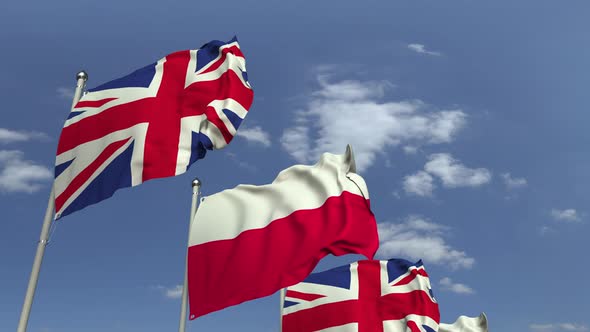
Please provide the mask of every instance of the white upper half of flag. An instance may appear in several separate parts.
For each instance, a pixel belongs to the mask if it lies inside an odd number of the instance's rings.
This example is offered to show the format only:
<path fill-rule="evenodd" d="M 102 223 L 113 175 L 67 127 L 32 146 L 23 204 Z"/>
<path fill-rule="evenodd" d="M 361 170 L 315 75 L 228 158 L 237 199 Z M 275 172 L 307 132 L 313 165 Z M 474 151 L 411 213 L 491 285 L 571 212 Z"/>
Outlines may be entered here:
<path fill-rule="evenodd" d="M 443 323 L 439 324 L 439 332 L 488 332 L 488 324 L 486 315 L 483 313 L 476 317 L 461 316 L 452 324 L 445 324 Z"/>
<path fill-rule="evenodd" d="M 355 173 L 354 158 L 351 150 L 348 146 L 345 155 L 322 154 L 319 162 L 313 166 L 301 165 L 296 165 L 282 171 L 271 184 L 259 186 L 249 185 L 240 185 L 233 189 L 225 190 L 216 194 L 203 198 L 195 216 L 191 229 L 189 247 L 213 241 L 232 239 L 247 230 L 264 228 L 275 220 L 286 217 L 296 211 L 319 208 L 331 197 L 336 197 L 346 192 L 361 196 L 368 200 L 369 196 L 367 187 L 363 178 Z"/>

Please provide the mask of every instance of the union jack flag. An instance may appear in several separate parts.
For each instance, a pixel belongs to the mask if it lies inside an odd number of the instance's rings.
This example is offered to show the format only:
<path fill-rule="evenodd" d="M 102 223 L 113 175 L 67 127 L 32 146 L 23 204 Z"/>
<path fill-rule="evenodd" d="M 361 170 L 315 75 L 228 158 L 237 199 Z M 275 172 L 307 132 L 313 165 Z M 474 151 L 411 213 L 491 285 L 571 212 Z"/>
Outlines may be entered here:
<path fill-rule="evenodd" d="M 403 259 L 391 259 L 386 261 L 364 260 L 323 272 L 311 274 L 303 282 L 287 288 L 283 309 L 283 332 L 335 331 L 342 332 L 396 332 L 400 331 L 423 332 L 437 332 L 440 318 L 438 305 L 433 296 L 428 276 L 421 261 L 414 264 Z"/>
<path fill-rule="evenodd" d="M 58 143 L 54 182 L 56 219 L 112 196 L 117 189 L 138 185 L 147 180 L 183 174 L 193 162 L 204 157 L 207 150 L 221 149 L 231 141 L 253 101 L 253 92 L 248 82 L 244 56 L 235 37 L 229 42 L 211 41 L 197 50 L 186 50 L 173 53 L 126 76 L 91 89 L 81 98 L 67 118 Z"/>

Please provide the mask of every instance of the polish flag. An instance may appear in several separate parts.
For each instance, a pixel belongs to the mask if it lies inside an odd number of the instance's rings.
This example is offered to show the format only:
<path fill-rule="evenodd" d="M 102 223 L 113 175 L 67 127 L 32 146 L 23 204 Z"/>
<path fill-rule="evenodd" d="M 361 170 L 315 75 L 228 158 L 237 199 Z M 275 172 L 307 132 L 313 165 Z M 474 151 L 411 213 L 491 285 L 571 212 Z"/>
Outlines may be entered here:
<path fill-rule="evenodd" d="M 488 332 L 488 324 L 487 317 L 484 312 L 477 317 L 460 316 L 453 324 L 447 324 L 441 323 L 439 326 L 438 332 Z"/>
<path fill-rule="evenodd" d="M 379 243 L 375 218 L 370 209 L 368 189 L 363 179 L 356 172 L 353 155 L 349 145 L 344 155 L 323 154 L 319 162 L 312 166 L 296 165 L 282 171 L 271 184 L 262 186 L 244 185 L 206 197 L 202 200 L 191 227 L 188 254 L 188 285 L 191 320 L 226 307 L 269 295 L 282 288 L 299 283 L 309 275 L 321 258 L 329 254 L 338 256 L 351 253 L 360 254 L 372 260 Z"/>

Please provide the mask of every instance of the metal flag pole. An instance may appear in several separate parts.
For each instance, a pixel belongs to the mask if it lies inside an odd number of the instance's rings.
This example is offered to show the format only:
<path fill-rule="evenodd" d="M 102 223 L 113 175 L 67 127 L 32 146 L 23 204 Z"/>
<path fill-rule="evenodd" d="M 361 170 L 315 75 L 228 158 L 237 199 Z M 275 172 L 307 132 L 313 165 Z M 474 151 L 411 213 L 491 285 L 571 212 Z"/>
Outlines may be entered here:
<path fill-rule="evenodd" d="M 28 322 L 37 284 L 45 249 L 49 239 L 49 233 L 50 227 L 54 218 L 55 200 L 54 186 L 51 187 L 48 204 L 45 215 L 34 261 L 22 309 L 17 332 L 26 332 Z M 76 76 L 77 80 L 77 84 L 72 103 L 71 110 L 79 100 L 88 77 L 87 73 L 81 70 Z"/>
<path fill-rule="evenodd" d="M 189 221 L 189 230 L 188 234 L 189 240 L 187 243 L 187 252 L 185 258 L 185 265 L 184 282 L 183 287 L 181 309 L 179 325 L 179 332 L 185 332 L 186 327 L 187 315 L 187 305 L 188 301 L 187 287 L 188 281 L 187 277 L 188 261 L 188 245 L 190 242 L 191 227 L 198 207 L 197 203 L 200 195 L 200 189 L 202 182 L 196 177 L 192 182 L 192 196 L 191 209 Z"/>
<path fill-rule="evenodd" d="M 282 332 L 283 328 L 282 329 L 283 314 L 283 310 L 286 292 L 286 288 L 281 288 L 280 291 L 279 295 L 280 299 L 279 301 L 280 307 L 280 312 L 279 310 L 280 315 L 279 324 L 279 332 Z"/>

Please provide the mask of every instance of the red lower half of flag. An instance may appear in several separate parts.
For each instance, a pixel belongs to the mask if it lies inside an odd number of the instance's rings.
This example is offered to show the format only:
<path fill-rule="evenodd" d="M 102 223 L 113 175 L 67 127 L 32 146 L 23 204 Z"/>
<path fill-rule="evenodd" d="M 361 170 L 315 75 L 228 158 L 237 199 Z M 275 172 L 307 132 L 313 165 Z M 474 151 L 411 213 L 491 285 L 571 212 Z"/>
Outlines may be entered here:
<path fill-rule="evenodd" d="M 329 254 L 340 255 L 351 253 L 361 254 L 371 259 L 378 248 L 378 238 L 375 219 L 369 208 L 369 202 L 362 196 L 345 191 L 341 195 L 330 197 L 318 208 L 295 211 L 286 217 L 272 221 L 264 228 L 245 230 L 233 239 L 213 241 L 189 247 L 188 252 L 188 268 L 190 319 L 233 305 L 272 294 L 281 288 L 299 283 L 309 275 L 321 258 Z"/>

